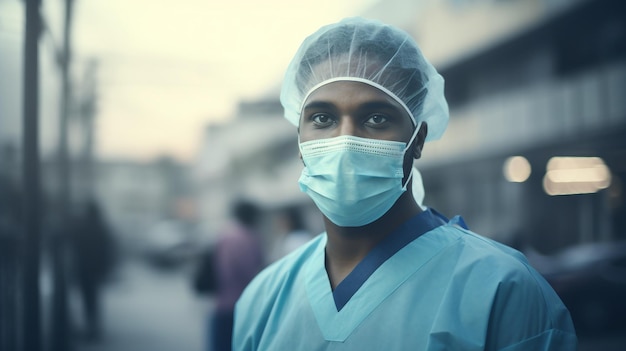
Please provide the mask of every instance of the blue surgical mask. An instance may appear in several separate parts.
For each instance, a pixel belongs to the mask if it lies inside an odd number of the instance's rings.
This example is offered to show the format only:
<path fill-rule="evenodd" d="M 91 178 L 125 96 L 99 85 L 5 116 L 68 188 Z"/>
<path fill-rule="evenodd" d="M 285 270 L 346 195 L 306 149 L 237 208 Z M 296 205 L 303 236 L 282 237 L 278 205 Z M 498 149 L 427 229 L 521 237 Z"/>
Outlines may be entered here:
<path fill-rule="evenodd" d="M 406 189 L 407 184 L 412 175 L 412 170 L 403 185 L 404 171 L 403 165 L 405 153 L 419 130 L 419 124 L 409 143 L 363 138 L 348 135 L 300 143 L 300 149 L 305 166 L 299 180 L 300 189 L 310 196 L 322 213 L 336 225 L 344 227 L 356 227 L 369 224 L 383 216 L 394 204 Z"/>

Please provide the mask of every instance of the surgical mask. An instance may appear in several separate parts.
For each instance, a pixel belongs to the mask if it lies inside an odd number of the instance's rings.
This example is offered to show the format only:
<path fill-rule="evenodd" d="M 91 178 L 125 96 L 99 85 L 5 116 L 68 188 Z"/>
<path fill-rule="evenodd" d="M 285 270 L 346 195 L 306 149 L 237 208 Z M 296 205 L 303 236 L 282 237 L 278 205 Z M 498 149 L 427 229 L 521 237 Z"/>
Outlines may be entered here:
<path fill-rule="evenodd" d="M 357 227 L 371 223 L 383 216 L 394 204 L 406 189 L 407 184 L 412 177 L 413 169 L 403 185 L 404 170 L 403 166 L 405 154 L 419 130 L 420 122 L 409 143 L 363 138 L 348 135 L 305 142 L 300 144 L 300 149 L 305 166 L 299 180 L 300 189 L 308 195 L 327 218 L 338 226 L 347 227 Z"/>

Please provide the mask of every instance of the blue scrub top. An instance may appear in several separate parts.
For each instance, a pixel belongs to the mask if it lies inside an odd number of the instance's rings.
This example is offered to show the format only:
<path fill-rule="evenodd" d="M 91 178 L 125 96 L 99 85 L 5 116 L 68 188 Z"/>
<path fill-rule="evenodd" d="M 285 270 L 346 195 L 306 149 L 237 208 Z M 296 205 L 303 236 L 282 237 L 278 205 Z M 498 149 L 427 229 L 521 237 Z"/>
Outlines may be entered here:
<path fill-rule="evenodd" d="M 577 341 L 569 313 L 551 287 L 528 263 L 521 253 L 461 227 L 459 217 L 444 224 L 436 212 L 428 210 L 409 220 L 374 249 L 336 289 L 332 290 L 324 264 L 327 235 L 323 233 L 303 247 L 265 269 L 248 286 L 236 305 L 233 350 L 547 350 L 575 350 Z"/>

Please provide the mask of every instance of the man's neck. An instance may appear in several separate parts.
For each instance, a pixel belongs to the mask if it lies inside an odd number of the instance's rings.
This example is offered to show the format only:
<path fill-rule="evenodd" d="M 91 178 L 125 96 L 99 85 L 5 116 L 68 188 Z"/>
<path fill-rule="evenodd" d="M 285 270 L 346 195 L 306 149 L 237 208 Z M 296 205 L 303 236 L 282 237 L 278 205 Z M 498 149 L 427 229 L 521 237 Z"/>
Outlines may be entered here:
<path fill-rule="evenodd" d="M 365 226 L 359 227 L 339 227 L 324 217 L 328 240 L 326 248 L 326 268 L 333 290 L 373 248 L 402 224 L 422 211 L 420 207 L 416 204 L 410 192 L 405 192 L 388 212 L 377 220 Z"/>

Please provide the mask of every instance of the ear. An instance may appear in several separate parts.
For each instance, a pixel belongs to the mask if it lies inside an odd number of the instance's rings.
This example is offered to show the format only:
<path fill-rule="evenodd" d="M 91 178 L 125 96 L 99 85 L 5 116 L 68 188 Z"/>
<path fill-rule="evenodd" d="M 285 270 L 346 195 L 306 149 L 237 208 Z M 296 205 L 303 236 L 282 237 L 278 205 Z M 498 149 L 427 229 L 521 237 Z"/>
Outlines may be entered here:
<path fill-rule="evenodd" d="M 414 159 L 418 159 L 421 158 L 423 148 L 428 131 L 428 127 L 426 122 L 423 122 L 420 128 L 414 141 L 413 154 Z"/>

